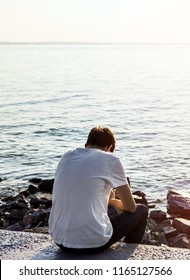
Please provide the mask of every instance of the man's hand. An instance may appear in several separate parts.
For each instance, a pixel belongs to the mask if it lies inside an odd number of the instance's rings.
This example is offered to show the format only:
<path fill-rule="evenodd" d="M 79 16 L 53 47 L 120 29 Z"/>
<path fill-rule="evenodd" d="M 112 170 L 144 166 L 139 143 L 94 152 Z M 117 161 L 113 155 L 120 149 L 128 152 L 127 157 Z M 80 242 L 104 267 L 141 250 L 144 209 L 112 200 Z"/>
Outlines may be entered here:
<path fill-rule="evenodd" d="M 121 211 L 127 211 L 132 213 L 135 212 L 136 208 L 136 204 L 131 192 L 130 188 L 128 185 L 125 185 L 118 187 L 110 192 L 109 205 L 116 208 Z"/>
<path fill-rule="evenodd" d="M 112 189 L 110 195 L 108 203 L 110 207 L 111 206 L 119 210 L 122 210 L 122 205 L 121 200 L 116 198 L 116 190 L 114 189 Z"/>

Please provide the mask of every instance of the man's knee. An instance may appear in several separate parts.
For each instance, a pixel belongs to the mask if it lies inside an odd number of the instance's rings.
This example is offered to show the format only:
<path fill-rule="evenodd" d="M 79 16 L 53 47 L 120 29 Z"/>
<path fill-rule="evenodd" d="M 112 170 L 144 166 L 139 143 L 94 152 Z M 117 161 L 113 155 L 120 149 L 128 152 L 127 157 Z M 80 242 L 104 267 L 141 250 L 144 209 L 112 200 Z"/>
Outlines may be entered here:
<path fill-rule="evenodd" d="M 143 219 L 146 220 L 148 217 L 148 210 L 147 206 L 146 206 L 142 204 L 137 204 L 137 206 L 136 210 Z"/>

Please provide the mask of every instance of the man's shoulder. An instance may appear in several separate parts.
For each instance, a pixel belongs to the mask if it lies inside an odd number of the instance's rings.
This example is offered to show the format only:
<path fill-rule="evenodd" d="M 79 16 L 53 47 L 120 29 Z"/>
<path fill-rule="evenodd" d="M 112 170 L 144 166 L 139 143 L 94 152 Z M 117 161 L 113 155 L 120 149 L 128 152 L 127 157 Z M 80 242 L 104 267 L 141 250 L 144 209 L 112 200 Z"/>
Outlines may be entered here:
<path fill-rule="evenodd" d="M 64 158 L 76 156 L 79 157 L 84 155 L 87 154 L 87 149 L 83 148 L 73 148 L 75 149 L 71 149 L 65 152 L 62 157 Z"/>
<path fill-rule="evenodd" d="M 99 155 L 100 155 L 104 158 L 110 161 L 115 161 L 119 160 L 119 158 L 115 153 L 107 152 L 99 150 Z"/>

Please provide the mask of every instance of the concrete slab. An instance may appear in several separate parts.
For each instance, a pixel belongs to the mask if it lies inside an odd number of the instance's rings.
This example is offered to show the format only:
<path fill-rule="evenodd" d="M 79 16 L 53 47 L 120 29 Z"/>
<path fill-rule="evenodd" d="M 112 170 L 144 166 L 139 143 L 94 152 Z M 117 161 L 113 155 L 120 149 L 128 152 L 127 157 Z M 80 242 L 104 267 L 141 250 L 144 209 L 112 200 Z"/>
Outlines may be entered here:
<path fill-rule="evenodd" d="M 54 243 L 51 238 L 48 234 L 42 234 L 26 232 L 20 232 L 12 231 L 0 230 L 0 259 L 3 260 L 71 260 L 167 260 L 190 260 L 190 250 L 188 249 L 173 248 L 165 246 L 159 246 L 161 247 L 138 244 L 130 244 L 118 243 L 113 246 L 105 251 L 97 254 L 84 255 L 65 252 L 61 251 Z"/>

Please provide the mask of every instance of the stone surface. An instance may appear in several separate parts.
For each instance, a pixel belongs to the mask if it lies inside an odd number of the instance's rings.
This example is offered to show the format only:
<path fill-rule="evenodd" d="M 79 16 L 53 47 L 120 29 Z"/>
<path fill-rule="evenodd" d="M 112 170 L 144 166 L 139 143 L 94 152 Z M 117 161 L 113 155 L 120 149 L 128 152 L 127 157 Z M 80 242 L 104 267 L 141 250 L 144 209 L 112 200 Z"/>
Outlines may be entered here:
<path fill-rule="evenodd" d="M 173 214 L 180 214 L 180 215 L 190 219 L 190 195 L 186 194 L 182 194 L 174 191 L 169 190 L 167 194 L 167 207 L 168 213 Z"/>
<path fill-rule="evenodd" d="M 190 242 L 189 242 L 190 240 L 189 236 L 185 234 L 180 234 L 176 236 L 170 239 L 169 238 L 169 242 L 170 246 L 181 248 L 186 248 L 190 249 Z"/>
<path fill-rule="evenodd" d="M 41 191 L 49 193 L 53 193 L 52 192 L 53 187 L 54 179 L 45 179 L 47 180 L 43 180 L 39 183 L 38 188 L 38 190 Z"/>
<path fill-rule="evenodd" d="M 166 226 L 168 227 L 164 227 L 163 230 L 166 238 L 168 239 L 177 235 L 177 231 L 174 227 L 170 226 Z"/>
<path fill-rule="evenodd" d="M 151 218 L 157 222 L 161 222 L 166 219 L 166 213 L 164 211 L 160 210 L 154 210 L 150 212 L 150 218 Z"/>
<path fill-rule="evenodd" d="M 157 223 L 156 224 L 155 230 L 159 232 L 161 232 L 162 231 L 164 227 L 168 227 L 172 226 L 172 220 L 170 219 L 166 219 L 162 221 Z"/>
<path fill-rule="evenodd" d="M 41 234 L 26 232 L 18 232 L 12 231 L 0 230 L 0 259 L 3 260 L 190 260 L 190 250 L 188 249 L 170 248 L 166 246 L 151 246 L 139 244 L 130 244 L 118 243 L 110 248 L 101 253 L 95 254 L 83 255 L 67 253 L 62 251 L 52 242 L 51 237 L 47 234 Z"/>
<path fill-rule="evenodd" d="M 174 227 L 179 231 L 177 232 L 186 233 L 190 235 L 190 220 L 189 220 L 182 218 L 175 218 L 173 222 L 173 227 Z"/>

